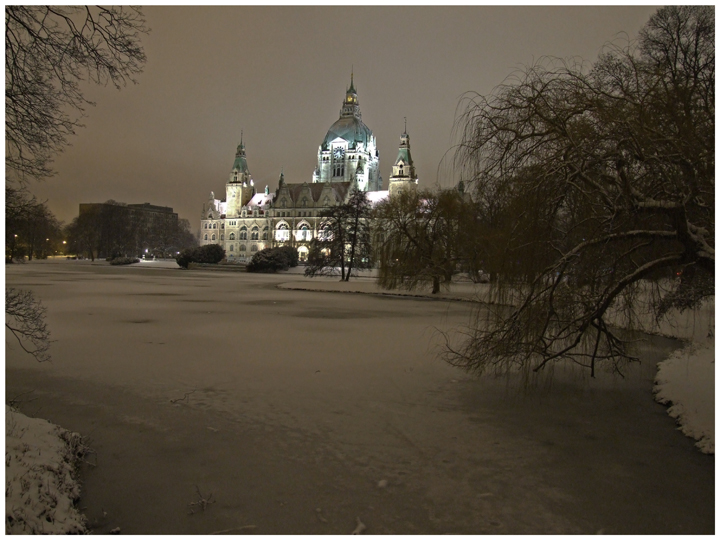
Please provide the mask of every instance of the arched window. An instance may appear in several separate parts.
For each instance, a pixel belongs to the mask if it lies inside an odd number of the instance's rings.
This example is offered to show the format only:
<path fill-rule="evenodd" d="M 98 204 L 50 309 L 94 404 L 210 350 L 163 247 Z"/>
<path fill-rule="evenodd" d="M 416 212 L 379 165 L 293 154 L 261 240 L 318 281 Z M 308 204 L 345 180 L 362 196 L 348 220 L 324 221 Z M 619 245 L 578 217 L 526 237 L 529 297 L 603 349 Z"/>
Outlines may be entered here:
<path fill-rule="evenodd" d="M 302 202 L 302 206 L 305 207 L 307 206 L 307 198 L 303 197 Z"/>
<path fill-rule="evenodd" d="M 233 252 L 234 250 L 234 245 L 230 245 L 229 250 L 229 251 Z"/>
<path fill-rule="evenodd" d="M 268 238 L 268 226 L 265 226 L 263 229 L 262 239 L 265 240 L 269 239 Z"/>
<path fill-rule="evenodd" d="M 240 240 L 246 240 L 247 238 L 247 228 L 246 226 L 242 226 L 240 230 L 240 237 L 239 235 Z"/>
<path fill-rule="evenodd" d="M 214 223 L 212 228 L 215 229 L 217 229 L 217 223 Z"/>
<path fill-rule="evenodd" d="M 205 240 L 207 240 L 207 233 L 205 236 Z"/>
<path fill-rule="evenodd" d="M 251 247 L 251 252 L 256 252 L 258 249 L 257 245 L 253 244 Z"/>
<path fill-rule="evenodd" d="M 257 226 L 254 226 L 251 231 L 251 240 L 258 240 L 259 232 L 258 233 L 259 229 Z"/>
<path fill-rule="evenodd" d="M 230 233 L 229 238 L 229 240 L 235 240 L 235 233 Z"/>
<path fill-rule="evenodd" d="M 216 240 L 216 236 L 214 233 L 211 238 L 211 240 L 214 240 L 212 241 Z"/>
<path fill-rule="evenodd" d="M 244 245 L 240 245 L 239 250 L 239 251 L 243 252 L 246 251 L 246 246 Z"/>
<path fill-rule="evenodd" d="M 220 240 L 224 240 L 224 234 L 221 234 L 220 236 Z"/>
<path fill-rule="evenodd" d="M 207 229 L 208 228 L 208 224 L 206 222 L 204 225 L 204 229 Z"/>
<path fill-rule="evenodd" d="M 309 241 L 311 238 L 311 231 L 306 223 L 302 223 L 299 227 L 296 236 L 298 241 Z"/>
<path fill-rule="evenodd" d="M 276 233 L 276 241 L 280 242 L 284 242 L 290 240 L 290 233 L 287 223 L 280 223 L 277 228 Z"/>

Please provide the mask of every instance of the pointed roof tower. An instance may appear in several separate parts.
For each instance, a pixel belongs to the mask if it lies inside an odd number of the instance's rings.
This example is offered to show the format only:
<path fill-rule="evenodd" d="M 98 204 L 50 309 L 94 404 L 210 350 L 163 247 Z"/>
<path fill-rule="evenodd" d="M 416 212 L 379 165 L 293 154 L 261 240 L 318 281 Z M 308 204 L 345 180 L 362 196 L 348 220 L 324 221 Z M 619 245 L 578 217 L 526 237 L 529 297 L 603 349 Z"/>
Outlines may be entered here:
<path fill-rule="evenodd" d="M 350 117 L 354 117 L 361 120 L 361 116 L 358 99 L 357 92 L 354 86 L 354 73 L 351 71 L 351 80 L 350 87 L 346 90 L 346 94 L 340 114 L 341 118 Z"/>
<path fill-rule="evenodd" d="M 233 166 L 233 170 L 243 174 L 249 174 L 249 170 L 247 164 L 245 148 L 243 143 L 242 132 L 241 130 L 241 139 L 240 143 L 237 148 L 236 153 L 235 160 Z"/>
<path fill-rule="evenodd" d="M 405 123 L 405 130 L 401 135 L 400 140 L 400 144 L 397 158 L 395 162 L 395 166 L 403 165 L 408 176 L 414 177 L 415 173 L 414 168 L 414 164 L 411 157 L 409 137 Z"/>
<path fill-rule="evenodd" d="M 414 165 L 411 155 L 409 137 L 405 124 L 405 131 L 401 134 L 398 155 L 393 167 L 393 171 L 389 181 L 389 191 L 391 196 L 400 190 L 408 187 L 415 188 L 418 182 Z"/>

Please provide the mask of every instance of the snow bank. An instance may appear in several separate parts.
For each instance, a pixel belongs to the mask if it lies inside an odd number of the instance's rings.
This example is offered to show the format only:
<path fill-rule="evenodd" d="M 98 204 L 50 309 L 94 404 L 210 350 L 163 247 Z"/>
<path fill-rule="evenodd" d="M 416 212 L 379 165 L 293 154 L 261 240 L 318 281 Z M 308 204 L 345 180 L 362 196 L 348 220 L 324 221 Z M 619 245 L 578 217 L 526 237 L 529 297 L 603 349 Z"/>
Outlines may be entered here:
<path fill-rule="evenodd" d="M 703 453 L 714 453 L 714 390 L 715 386 L 714 353 L 714 337 L 700 342 L 693 342 L 689 346 L 674 353 L 666 360 L 658 364 L 658 372 L 655 379 L 655 396 L 657 401 L 664 404 L 672 404 L 667 411 L 671 417 L 675 418 L 684 434 L 698 440 L 696 444 Z"/>
<path fill-rule="evenodd" d="M 41 419 L 29 418 L 6 405 L 6 534 L 62 534 L 86 532 L 85 519 L 72 504 L 80 496 L 79 484 L 75 479 L 75 464 L 78 453 L 83 448 L 80 436 Z"/>

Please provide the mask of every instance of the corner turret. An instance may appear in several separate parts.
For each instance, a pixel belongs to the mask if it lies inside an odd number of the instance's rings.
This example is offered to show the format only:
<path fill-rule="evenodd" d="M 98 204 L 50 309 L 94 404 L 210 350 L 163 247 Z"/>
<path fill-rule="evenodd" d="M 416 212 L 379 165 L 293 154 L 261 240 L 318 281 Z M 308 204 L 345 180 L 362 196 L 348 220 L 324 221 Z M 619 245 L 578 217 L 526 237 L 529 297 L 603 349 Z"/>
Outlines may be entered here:
<path fill-rule="evenodd" d="M 413 161 L 411 156 L 409 136 L 405 126 L 405 131 L 401 134 L 398 155 L 393 168 L 392 174 L 389 180 L 389 195 L 392 196 L 400 190 L 409 188 L 414 189 L 416 188 L 418 181 Z"/>
<path fill-rule="evenodd" d="M 236 217 L 240 215 L 241 210 L 250 200 L 255 193 L 254 182 L 249 171 L 247 164 L 246 150 L 243 141 L 241 131 L 241 140 L 236 150 L 235 159 L 226 187 L 227 217 Z"/>

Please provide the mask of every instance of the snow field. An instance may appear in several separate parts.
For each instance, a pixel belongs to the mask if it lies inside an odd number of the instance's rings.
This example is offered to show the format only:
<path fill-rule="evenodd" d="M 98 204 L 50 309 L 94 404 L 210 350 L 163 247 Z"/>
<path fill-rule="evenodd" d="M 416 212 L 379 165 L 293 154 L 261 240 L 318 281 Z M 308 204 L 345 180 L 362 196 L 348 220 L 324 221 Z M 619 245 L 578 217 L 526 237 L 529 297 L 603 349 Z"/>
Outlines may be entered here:
<path fill-rule="evenodd" d="M 80 435 L 65 430 L 42 419 L 30 418 L 6 405 L 6 534 L 81 534 L 86 532 L 85 519 L 72 504 L 80 495 L 80 488 L 75 476 L 75 465 L 77 454 L 83 448 Z"/>

